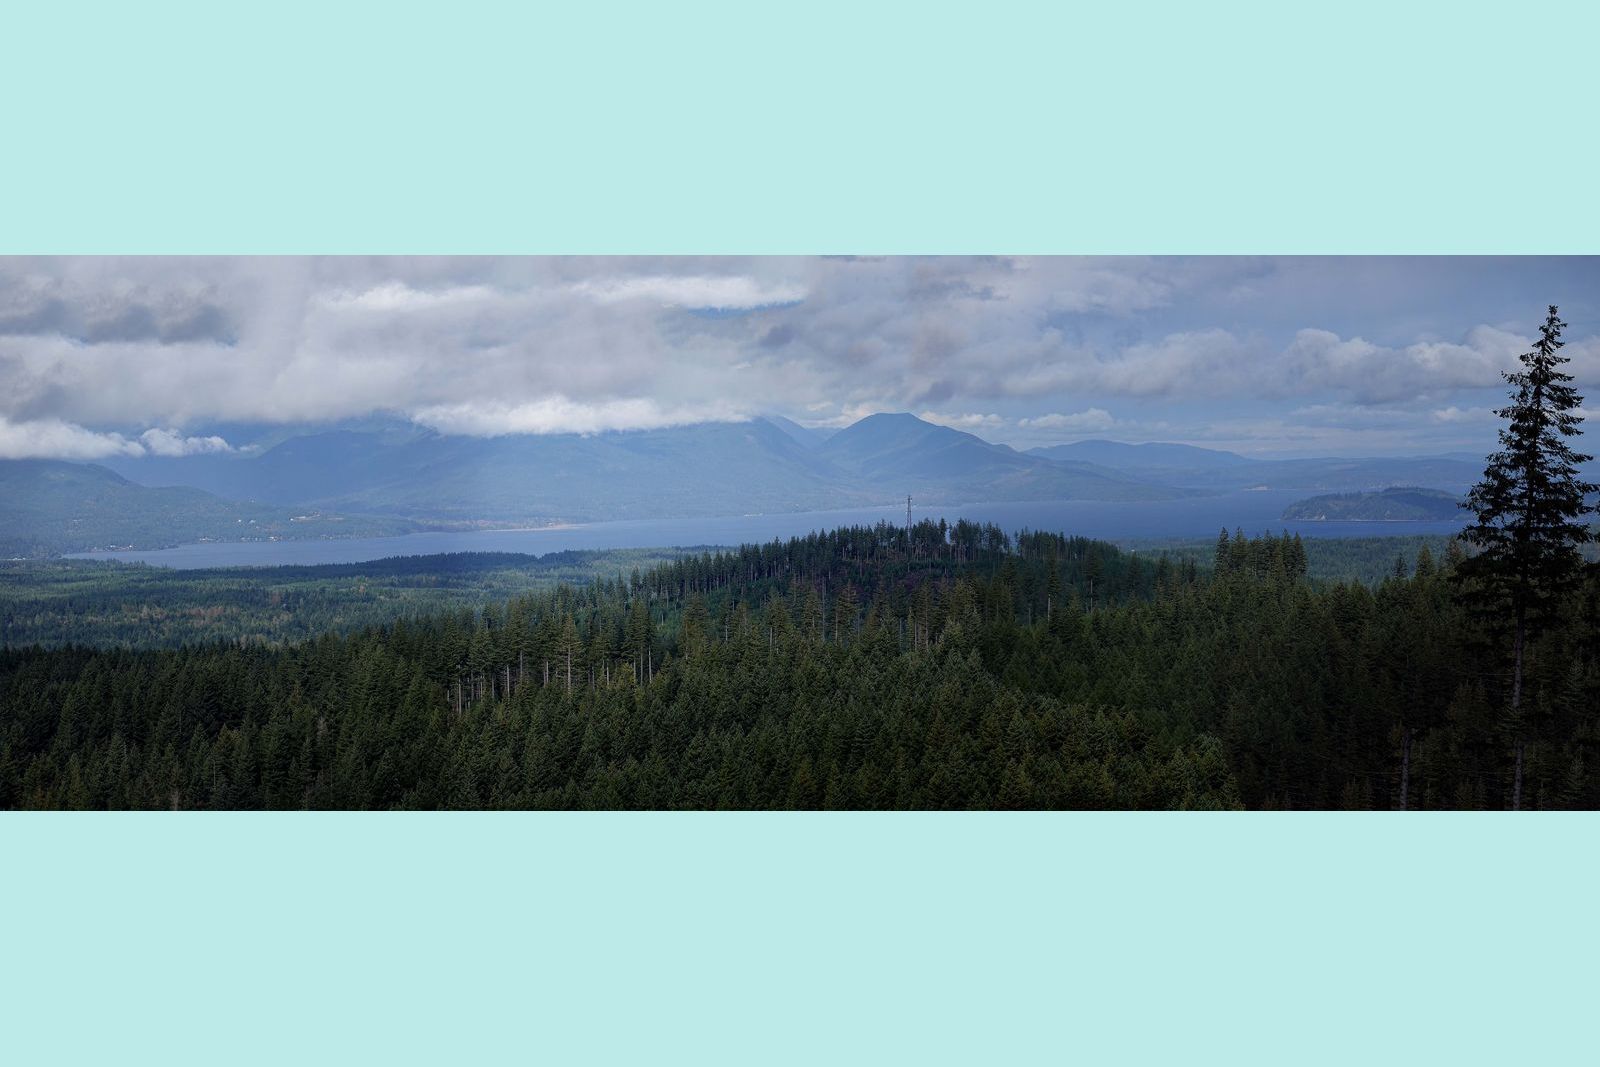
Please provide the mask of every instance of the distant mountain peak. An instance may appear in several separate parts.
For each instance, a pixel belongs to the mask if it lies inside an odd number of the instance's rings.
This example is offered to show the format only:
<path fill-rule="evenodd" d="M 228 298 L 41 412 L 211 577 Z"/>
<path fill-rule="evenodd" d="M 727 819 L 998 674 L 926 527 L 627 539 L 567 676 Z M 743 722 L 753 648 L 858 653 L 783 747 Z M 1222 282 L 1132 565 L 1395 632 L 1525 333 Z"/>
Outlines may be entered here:
<path fill-rule="evenodd" d="M 769 413 L 759 416 L 760 420 L 770 424 L 807 448 L 814 448 L 829 438 L 836 431 L 805 426 L 785 416 L 774 413 Z"/>

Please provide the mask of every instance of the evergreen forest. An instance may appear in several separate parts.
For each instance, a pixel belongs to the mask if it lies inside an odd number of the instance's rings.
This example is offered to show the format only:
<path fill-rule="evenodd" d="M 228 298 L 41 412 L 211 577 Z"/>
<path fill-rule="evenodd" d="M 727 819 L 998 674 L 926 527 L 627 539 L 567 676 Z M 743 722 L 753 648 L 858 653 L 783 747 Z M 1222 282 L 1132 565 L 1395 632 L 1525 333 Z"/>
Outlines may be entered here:
<path fill-rule="evenodd" d="M 946 809 L 951 808 L 1496 808 L 1508 806 L 1515 777 L 1522 808 L 1600 808 L 1600 580 L 1592 564 L 1524 649 L 1515 721 L 1506 713 L 1513 676 L 1500 619 L 1464 606 L 1475 578 L 1458 541 L 1397 556 L 1378 582 L 1315 578 L 1300 538 L 1221 533 L 1208 557 L 1139 554 L 1081 538 L 966 523 L 850 527 L 781 542 L 694 554 L 588 580 L 549 582 L 479 606 L 441 606 L 299 640 L 211 640 L 161 648 L 13 645 L 0 652 L 0 808 Z"/>

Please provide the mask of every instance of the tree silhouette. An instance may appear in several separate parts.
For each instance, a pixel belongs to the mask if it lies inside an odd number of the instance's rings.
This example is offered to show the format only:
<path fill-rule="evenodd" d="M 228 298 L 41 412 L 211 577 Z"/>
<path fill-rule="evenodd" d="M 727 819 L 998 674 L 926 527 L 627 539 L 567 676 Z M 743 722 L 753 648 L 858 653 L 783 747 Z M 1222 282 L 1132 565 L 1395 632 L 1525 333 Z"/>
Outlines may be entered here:
<path fill-rule="evenodd" d="M 1460 535 L 1480 551 L 1460 569 L 1476 607 L 1510 626 L 1513 659 L 1510 717 L 1516 744 L 1512 808 L 1520 808 L 1526 732 L 1521 721 L 1525 647 L 1548 624 L 1552 610 L 1577 582 L 1583 563 L 1577 546 L 1590 538 L 1581 516 L 1592 509 L 1584 498 L 1600 489 L 1578 478 L 1577 465 L 1594 457 L 1575 452 L 1564 439 L 1580 434 L 1582 397 L 1571 384 L 1574 378 L 1560 369 L 1568 360 L 1560 355 L 1562 322 L 1552 304 L 1535 347 L 1520 357 L 1523 370 L 1503 375 L 1514 388 L 1512 404 L 1496 412 L 1509 423 L 1499 433 L 1501 449 L 1490 456 L 1484 476 L 1466 498 L 1476 520 Z"/>

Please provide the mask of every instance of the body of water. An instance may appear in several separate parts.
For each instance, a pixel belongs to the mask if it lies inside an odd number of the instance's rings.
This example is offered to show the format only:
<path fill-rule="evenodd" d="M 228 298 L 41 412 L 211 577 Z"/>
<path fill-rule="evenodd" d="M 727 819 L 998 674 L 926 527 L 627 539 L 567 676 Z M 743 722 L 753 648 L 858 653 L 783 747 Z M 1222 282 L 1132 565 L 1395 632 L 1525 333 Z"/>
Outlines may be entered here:
<path fill-rule="evenodd" d="M 549 529 L 434 532 L 385 537 L 267 542 L 211 542 L 159 550 L 82 553 L 73 558 L 116 559 L 186 569 L 240 566 L 308 565 L 359 562 L 388 557 L 476 551 L 536 554 L 572 550 L 759 543 L 852 524 L 904 523 L 905 508 L 888 507 L 706 518 L 626 520 Z M 988 503 L 913 508 L 913 517 L 992 522 L 1009 531 L 1028 528 L 1110 540 L 1214 538 L 1220 528 L 1243 528 L 1248 535 L 1287 530 L 1308 537 L 1355 537 L 1456 533 L 1462 522 L 1284 522 L 1280 516 L 1287 505 L 1306 496 L 1304 491 L 1250 491 L 1172 501 L 1138 502 L 1057 501 Z"/>

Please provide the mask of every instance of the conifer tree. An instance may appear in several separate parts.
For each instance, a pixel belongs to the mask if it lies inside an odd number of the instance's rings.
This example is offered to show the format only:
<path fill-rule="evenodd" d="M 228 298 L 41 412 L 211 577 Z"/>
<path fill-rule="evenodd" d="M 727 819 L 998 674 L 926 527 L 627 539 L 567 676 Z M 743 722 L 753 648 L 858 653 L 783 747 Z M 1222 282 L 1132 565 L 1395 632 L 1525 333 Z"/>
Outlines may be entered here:
<path fill-rule="evenodd" d="M 1219 534 L 1214 555 L 1214 573 L 1218 576 L 1226 574 L 1230 571 L 1232 562 L 1231 541 L 1227 528 L 1223 528 Z"/>
<path fill-rule="evenodd" d="M 648 609 L 643 599 L 637 596 L 631 604 L 624 632 L 625 645 L 631 653 L 634 675 L 638 680 L 646 677 L 646 654 L 652 638 L 652 625 Z M 636 568 L 634 586 L 638 588 L 638 573 Z"/>
<path fill-rule="evenodd" d="M 568 614 L 563 617 L 557 647 L 558 662 L 564 671 L 566 692 L 570 694 L 572 685 L 574 658 L 580 656 L 583 645 L 572 615 Z"/>
<path fill-rule="evenodd" d="M 682 642 L 686 650 L 692 653 L 696 653 L 703 649 L 709 639 L 710 623 L 709 609 L 703 596 L 698 593 L 693 593 L 686 602 L 682 620 Z"/>
<path fill-rule="evenodd" d="M 1560 369 L 1569 360 L 1560 355 L 1562 322 L 1552 304 L 1534 348 L 1521 356 L 1522 370 L 1503 375 L 1513 388 L 1512 403 L 1496 413 L 1508 423 L 1499 433 L 1501 449 L 1491 455 L 1482 480 L 1470 492 L 1466 502 L 1476 519 L 1460 536 L 1480 550 L 1458 570 L 1474 581 L 1468 588 L 1475 605 L 1511 631 L 1512 682 L 1510 708 L 1515 740 L 1515 765 L 1512 806 L 1520 809 L 1525 735 L 1521 722 L 1525 644 L 1548 624 L 1550 613 L 1579 578 L 1583 561 L 1577 547 L 1590 537 L 1581 517 L 1592 509 L 1584 497 L 1600 489 L 1579 479 L 1577 465 L 1594 457 L 1575 452 L 1564 439 L 1580 434 L 1582 397 L 1572 385 L 1573 377 Z"/>
<path fill-rule="evenodd" d="M 835 643 L 844 644 L 854 633 L 858 610 L 858 600 L 854 587 L 847 584 L 836 594 L 833 615 L 833 639 Z"/>
<path fill-rule="evenodd" d="M 815 642 L 820 642 L 822 637 L 823 604 L 814 586 L 807 589 L 801 608 L 801 629 L 806 639 Z"/>

